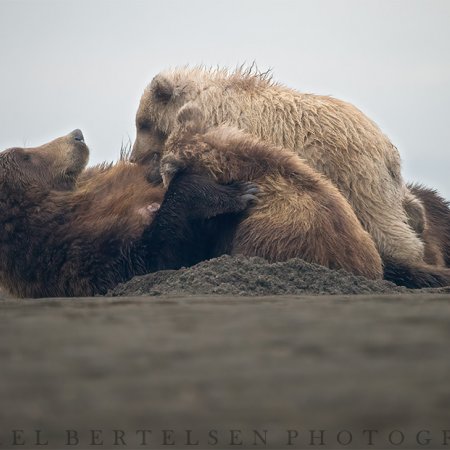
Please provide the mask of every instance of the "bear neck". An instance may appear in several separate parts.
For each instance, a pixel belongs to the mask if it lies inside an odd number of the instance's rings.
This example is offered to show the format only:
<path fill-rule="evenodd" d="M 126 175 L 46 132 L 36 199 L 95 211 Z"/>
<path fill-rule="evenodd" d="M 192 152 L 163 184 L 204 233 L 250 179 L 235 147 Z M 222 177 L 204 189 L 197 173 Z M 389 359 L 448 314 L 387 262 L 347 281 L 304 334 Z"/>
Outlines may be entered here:
<path fill-rule="evenodd" d="M 0 195 L 0 221 L 3 232 L 3 236 L 5 231 L 11 231 L 9 238 L 14 240 L 14 231 L 19 231 L 26 227 L 29 232 L 36 236 L 42 233 L 46 234 L 52 231 L 48 228 L 42 230 L 42 224 L 47 224 L 51 226 L 52 222 L 61 223 L 61 218 L 67 211 L 63 201 L 62 200 L 64 196 L 68 197 L 71 193 L 54 193 L 51 191 L 45 191 L 33 186 L 27 188 L 19 191 L 11 189 L 2 189 Z"/>
<path fill-rule="evenodd" d="M 29 186 L 25 189 L 17 190 L 9 188 L 3 188 L 0 192 L 0 281 L 12 294 L 22 297 L 27 296 L 33 296 L 33 285 L 42 284 L 42 270 L 48 270 L 48 264 L 55 264 L 55 272 L 59 261 L 53 261 L 51 253 L 47 251 L 48 242 L 56 239 L 66 214 L 65 208 L 59 208 L 58 202 L 53 199 L 51 192 L 41 192 L 37 187 Z"/>

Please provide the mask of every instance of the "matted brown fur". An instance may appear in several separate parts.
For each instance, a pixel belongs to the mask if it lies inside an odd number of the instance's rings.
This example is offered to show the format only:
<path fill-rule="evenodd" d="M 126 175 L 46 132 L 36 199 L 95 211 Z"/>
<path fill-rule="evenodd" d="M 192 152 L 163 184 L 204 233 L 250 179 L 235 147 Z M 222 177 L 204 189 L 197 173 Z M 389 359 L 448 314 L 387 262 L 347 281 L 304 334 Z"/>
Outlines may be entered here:
<path fill-rule="evenodd" d="M 280 261 L 296 257 L 334 269 L 344 269 L 355 274 L 374 279 L 382 278 L 382 265 L 380 256 L 370 235 L 364 230 L 347 201 L 331 183 L 303 162 L 291 151 L 268 144 L 234 128 L 224 126 L 208 128 L 203 125 L 201 112 L 195 108 L 185 108 L 179 115 L 180 127 L 168 138 L 166 151 L 161 163 L 161 169 L 166 186 L 176 171 L 183 170 L 196 173 L 208 173 L 221 184 L 236 181 L 253 181 L 260 187 L 259 202 L 238 226 L 231 247 L 231 253 L 263 257 L 270 261 Z"/>
<path fill-rule="evenodd" d="M 162 203 L 165 191 L 164 186 L 153 186 L 147 182 L 145 168 L 122 160 L 112 165 L 89 168 L 86 174 L 82 174 L 76 188 L 70 196 L 70 202 L 77 210 L 77 217 L 72 224 L 76 227 L 91 229 L 93 233 L 99 234 L 118 226 L 125 230 L 128 237 L 135 238 L 141 234 L 144 227 L 150 223 L 151 215 L 146 207 L 152 203 Z"/>
<path fill-rule="evenodd" d="M 88 150 L 78 129 L 74 132 L 36 148 L 13 148 L 0 153 L 0 284 L 17 297 L 67 296 L 82 296 L 103 293 L 108 289 L 138 273 L 146 273 L 146 262 L 139 259 L 139 252 L 133 248 L 153 219 L 155 209 L 148 206 L 162 203 L 165 188 L 152 186 L 147 182 L 145 168 L 122 161 L 114 165 L 105 165 L 89 169 L 81 175 L 88 159 Z"/>
<path fill-rule="evenodd" d="M 115 164 L 103 164 L 83 172 L 89 153 L 80 129 L 42 146 L 30 149 L 12 148 L 0 153 L 0 285 L 17 297 L 83 296 L 101 294 L 134 276 L 165 269 L 174 269 L 194 264 L 210 256 L 214 240 L 221 234 L 223 217 L 226 225 L 233 217 L 242 213 L 255 198 L 256 187 L 250 183 L 236 183 L 230 186 L 222 186 L 205 176 L 182 174 L 174 179 L 166 191 L 161 185 L 153 186 L 147 182 L 147 168 L 121 160 Z"/>
<path fill-rule="evenodd" d="M 425 260 L 427 263 L 444 267 L 450 267 L 450 203 L 440 196 L 436 190 L 428 188 L 419 184 L 410 184 L 409 187 L 411 191 L 422 203 L 425 213 L 425 222 L 421 234 L 422 238 L 425 243 Z"/>
<path fill-rule="evenodd" d="M 331 97 L 301 93 L 272 82 L 267 75 L 243 70 L 232 72 L 225 70 L 209 70 L 201 68 L 181 68 L 162 72 L 155 77 L 143 93 L 136 117 L 137 135 L 132 154 L 133 159 L 154 169 L 154 175 L 158 176 L 158 164 L 167 136 L 176 128 L 176 116 L 182 107 L 194 105 L 201 109 L 209 126 L 225 124 L 234 126 L 273 145 L 275 151 L 281 147 L 292 150 L 305 159 L 316 171 L 325 175 L 336 185 L 352 206 L 363 226 L 372 236 L 382 257 L 407 264 L 423 262 L 424 244 L 410 225 L 403 203 L 412 197 L 402 178 L 399 152 L 374 122 L 351 104 Z M 410 207 L 414 210 L 419 204 L 409 202 Z M 423 213 L 420 209 L 412 211 L 415 215 Z"/>

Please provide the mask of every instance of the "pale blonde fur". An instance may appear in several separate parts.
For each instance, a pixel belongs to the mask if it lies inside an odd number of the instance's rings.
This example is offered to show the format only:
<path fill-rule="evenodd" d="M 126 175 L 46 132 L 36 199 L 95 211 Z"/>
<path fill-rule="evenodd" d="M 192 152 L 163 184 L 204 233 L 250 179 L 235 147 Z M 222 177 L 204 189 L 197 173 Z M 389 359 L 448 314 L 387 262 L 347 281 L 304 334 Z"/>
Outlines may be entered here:
<path fill-rule="evenodd" d="M 232 125 L 268 142 L 294 151 L 303 158 L 315 169 L 329 178 L 349 201 L 365 229 L 370 233 L 383 257 L 406 263 L 413 261 L 419 262 L 423 260 L 423 243 L 408 223 L 403 204 L 405 197 L 410 195 L 403 181 L 399 154 L 396 148 L 380 130 L 378 126 L 353 105 L 331 97 L 301 93 L 272 82 L 268 77 L 240 70 L 231 73 L 225 70 L 210 71 L 203 68 L 182 68 L 161 73 L 155 77 L 143 94 L 136 118 L 137 126 L 137 136 L 132 155 L 133 160 L 142 161 L 151 154 L 153 163 L 158 164 L 168 134 L 174 129 L 177 114 L 183 106 L 195 105 L 201 109 L 208 124 L 213 126 L 221 124 Z"/>

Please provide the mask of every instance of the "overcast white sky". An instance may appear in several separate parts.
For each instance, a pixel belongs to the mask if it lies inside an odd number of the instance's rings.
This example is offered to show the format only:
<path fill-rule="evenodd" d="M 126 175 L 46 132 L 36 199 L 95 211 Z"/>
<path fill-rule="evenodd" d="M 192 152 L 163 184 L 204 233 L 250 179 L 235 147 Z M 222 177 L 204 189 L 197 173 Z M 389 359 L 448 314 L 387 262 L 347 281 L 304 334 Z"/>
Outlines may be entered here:
<path fill-rule="evenodd" d="M 275 80 L 302 91 L 331 95 L 352 102 L 377 122 L 398 148 L 402 156 L 405 178 L 436 187 L 450 200 L 450 4 L 447 0 L 153 0 L 0 0 L 0 148 L 37 145 L 77 128 L 81 128 L 91 149 L 91 163 L 116 159 L 122 142 L 135 137 L 134 118 L 142 90 L 156 73 L 171 66 L 204 64 L 234 67 L 245 62 L 256 61 L 260 69 L 272 68 Z"/>

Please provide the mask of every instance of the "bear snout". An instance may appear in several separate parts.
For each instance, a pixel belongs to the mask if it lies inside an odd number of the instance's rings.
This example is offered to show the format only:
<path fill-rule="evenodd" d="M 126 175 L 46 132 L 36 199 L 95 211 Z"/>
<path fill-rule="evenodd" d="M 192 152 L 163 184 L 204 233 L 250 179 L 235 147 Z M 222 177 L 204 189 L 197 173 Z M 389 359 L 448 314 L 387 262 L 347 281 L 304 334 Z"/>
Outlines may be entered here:
<path fill-rule="evenodd" d="M 74 140 L 79 141 L 84 143 L 84 136 L 81 130 L 80 129 L 76 129 L 70 133 L 70 135 Z"/>

